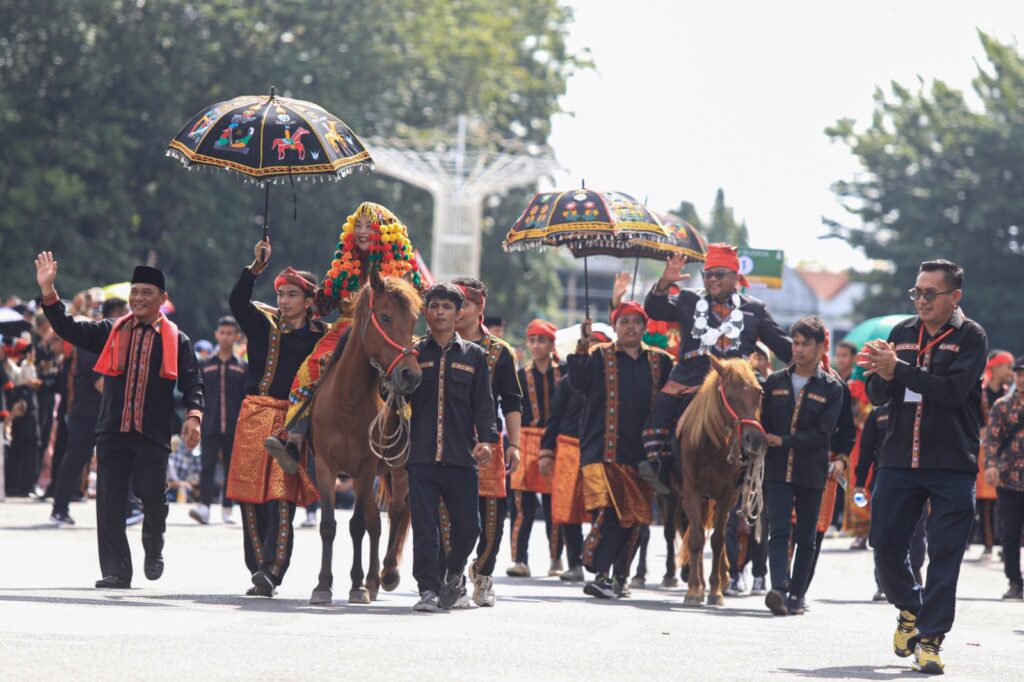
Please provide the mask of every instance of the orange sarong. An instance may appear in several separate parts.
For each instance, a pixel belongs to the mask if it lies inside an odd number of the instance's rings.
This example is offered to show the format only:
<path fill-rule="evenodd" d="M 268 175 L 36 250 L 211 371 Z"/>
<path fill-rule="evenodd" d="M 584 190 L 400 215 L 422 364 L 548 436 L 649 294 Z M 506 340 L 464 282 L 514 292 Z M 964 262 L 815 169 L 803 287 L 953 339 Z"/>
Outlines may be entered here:
<path fill-rule="evenodd" d="M 552 478 L 541 474 L 539 466 L 540 447 L 544 429 L 537 427 L 522 427 L 520 431 L 520 451 L 521 457 L 520 466 L 511 475 L 511 489 L 518 491 L 551 494 L 552 490 Z"/>
<path fill-rule="evenodd" d="M 831 523 L 833 517 L 838 485 L 837 481 L 830 476 L 826 480 L 824 490 L 822 496 L 816 528 L 817 532 L 822 533 L 826 531 Z"/>
<path fill-rule="evenodd" d="M 586 520 L 586 511 L 584 503 L 584 486 L 580 466 L 579 442 L 577 438 L 561 435 L 557 438 L 557 448 L 553 472 L 551 509 L 553 523 L 570 525 L 581 524 Z"/>
<path fill-rule="evenodd" d="M 582 469 L 584 500 L 586 510 L 591 511 L 611 507 L 615 509 L 621 527 L 628 528 L 638 524 L 649 525 L 653 523 L 652 505 L 653 494 L 650 488 L 639 478 L 636 468 L 615 462 L 602 462 L 586 465 Z"/>
<path fill-rule="evenodd" d="M 979 471 L 976 477 L 976 498 L 979 500 L 997 500 L 996 488 L 985 481 L 984 473 L 986 468 L 986 449 L 983 444 L 980 449 L 979 456 Z"/>
<path fill-rule="evenodd" d="M 506 473 L 504 453 L 501 441 L 495 444 L 491 444 L 493 454 L 488 464 L 479 468 L 479 497 L 493 499 L 498 499 L 507 497 L 506 486 Z"/>
<path fill-rule="evenodd" d="M 317 490 L 306 470 L 304 455 L 300 460 L 297 475 L 286 475 L 265 449 L 264 442 L 267 437 L 280 431 L 284 426 L 288 405 L 288 400 L 256 395 L 246 397 L 242 404 L 237 424 L 227 485 L 227 496 L 239 502 L 261 504 L 274 500 L 284 500 L 304 507 L 320 498 Z"/>

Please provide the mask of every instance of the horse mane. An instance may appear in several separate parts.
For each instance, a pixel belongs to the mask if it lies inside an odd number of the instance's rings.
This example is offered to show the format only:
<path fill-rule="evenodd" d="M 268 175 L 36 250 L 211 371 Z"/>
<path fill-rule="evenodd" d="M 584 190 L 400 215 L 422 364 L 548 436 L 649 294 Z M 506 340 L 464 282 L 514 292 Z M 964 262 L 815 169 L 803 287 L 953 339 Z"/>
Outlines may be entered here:
<path fill-rule="evenodd" d="M 701 440 L 704 436 L 717 448 L 725 448 L 732 432 L 727 421 L 726 411 L 719 398 L 719 385 L 722 380 L 736 379 L 745 384 L 759 389 L 760 385 L 749 362 L 742 358 L 734 358 L 721 361 L 721 372 L 710 369 L 697 394 L 685 412 L 679 424 L 679 429 L 688 446 L 695 451 L 699 446 Z"/>

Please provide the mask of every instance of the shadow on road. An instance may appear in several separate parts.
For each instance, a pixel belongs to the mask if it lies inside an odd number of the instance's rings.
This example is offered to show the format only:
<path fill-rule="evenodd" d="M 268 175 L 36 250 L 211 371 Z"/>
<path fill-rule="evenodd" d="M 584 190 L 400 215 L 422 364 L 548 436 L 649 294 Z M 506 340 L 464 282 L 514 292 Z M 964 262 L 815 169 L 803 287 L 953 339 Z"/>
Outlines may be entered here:
<path fill-rule="evenodd" d="M 812 669 L 780 668 L 777 672 L 798 677 L 837 679 L 883 680 L 906 678 L 922 679 L 922 674 L 901 666 L 889 665 L 880 667 L 864 666 L 841 666 Z"/>

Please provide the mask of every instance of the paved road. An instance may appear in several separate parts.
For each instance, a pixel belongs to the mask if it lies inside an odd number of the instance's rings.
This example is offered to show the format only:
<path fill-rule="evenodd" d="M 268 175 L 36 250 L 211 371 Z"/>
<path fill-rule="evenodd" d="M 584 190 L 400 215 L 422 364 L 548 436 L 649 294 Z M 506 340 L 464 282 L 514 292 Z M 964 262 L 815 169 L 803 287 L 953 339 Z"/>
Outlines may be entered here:
<path fill-rule="evenodd" d="M 323 679 L 378 680 L 720 679 L 771 680 L 806 678 L 886 679 L 919 676 L 890 652 L 894 609 L 867 601 L 873 590 L 870 553 L 847 551 L 848 540 L 827 540 L 812 591 L 812 611 L 803 617 L 771 618 L 759 597 L 731 598 L 724 608 L 683 609 L 681 590 L 642 590 L 626 601 L 597 601 L 553 578 L 497 579 L 498 607 L 432 615 L 411 613 L 415 597 L 407 551 L 401 587 L 368 607 L 344 604 L 351 547 L 346 537 L 336 553 L 336 601 L 331 607 L 313 607 L 307 603 L 319 566 L 319 537 L 314 530 L 297 529 L 293 564 L 278 597 L 270 600 L 240 596 L 249 585 L 238 527 L 196 527 L 182 505 L 172 505 L 165 554 L 168 567 L 162 580 L 151 584 L 142 578 L 139 526 L 128 530 L 136 564 L 135 588 L 128 592 L 99 591 L 90 587 L 98 576 L 92 504 L 72 505 L 75 528 L 51 528 L 46 522 L 49 506 L 25 501 L 7 501 L 0 510 L 0 679 L 264 680 Z M 980 562 L 973 547 L 962 573 L 957 622 L 943 649 L 948 674 L 971 680 L 1016 680 L 1024 667 L 1024 604 L 1000 602 L 1004 583 L 998 562 Z M 534 570 L 546 567 L 543 532 L 533 533 Z M 665 551 L 652 541 L 651 575 L 660 576 Z"/>

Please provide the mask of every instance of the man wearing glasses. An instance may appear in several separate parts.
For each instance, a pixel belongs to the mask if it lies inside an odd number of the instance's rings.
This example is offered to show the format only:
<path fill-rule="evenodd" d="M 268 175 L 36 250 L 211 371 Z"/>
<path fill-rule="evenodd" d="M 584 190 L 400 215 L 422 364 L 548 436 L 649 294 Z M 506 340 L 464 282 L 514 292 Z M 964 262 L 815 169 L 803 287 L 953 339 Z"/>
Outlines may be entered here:
<path fill-rule="evenodd" d="M 678 419 L 698 391 L 710 369 L 709 354 L 719 358 L 748 357 L 757 351 L 757 342 L 761 341 L 786 364 L 792 359 L 792 340 L 775 321 L 762 301 L 738 292 L 738 287 L 749 285 L 740 271 L 737 247 L 725 244 L 711 244 L 707 251 L 703 277 L 706 291 L 681 289 L 677 296 L 668 293 L 673 284 L 690 278 L 681 271 L 687 259 L 679 254 L 667 260 L 663 274 L 646 298 L 644 305 L 646 313 L 655 320 L 679 322 L 681 335 L 677 362 L 667 382 L 657 396 L 643 432 L 643 441 L 646 459 L 638 468 L 641 477 L 659 494 L 669 494 L 670 467 L 662 461 L 671 457 L 667 443 Z"/>
<path fill-rule="evenodd" d="M 960 307 L 964 270 L 948 260 L 922 262 L 915 286 L 909 293 L 918 314 L 894 327 L 887 342 L 872 340 L 859 355 L 859 364 L 867 370 L 867 394 L 873 405 L 890 405 L 889 434 L 880 451 L 872 508 L 871 540 L 882 590 L 899 611 L 893 645 L 898 657 L 915 656 L 914 669 L 928 673 L 943 673 L 939 648 L 954 619 L 958 574 L 973 522 L 980 435 L 981 377 L 986 363 L 987 341 L 983 327 L 966 317 Z M 909 565 L 908 552 L 914 527 L 926 502 L 930 502 L 931 514 L 927 530 L 929 560 L 926 585 L 918 585 Z"/>

